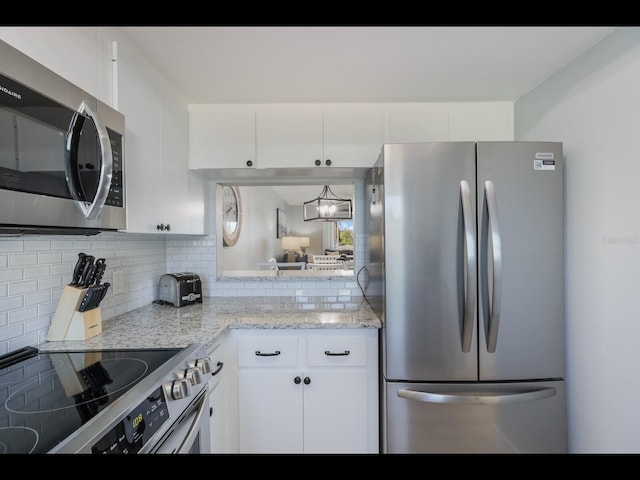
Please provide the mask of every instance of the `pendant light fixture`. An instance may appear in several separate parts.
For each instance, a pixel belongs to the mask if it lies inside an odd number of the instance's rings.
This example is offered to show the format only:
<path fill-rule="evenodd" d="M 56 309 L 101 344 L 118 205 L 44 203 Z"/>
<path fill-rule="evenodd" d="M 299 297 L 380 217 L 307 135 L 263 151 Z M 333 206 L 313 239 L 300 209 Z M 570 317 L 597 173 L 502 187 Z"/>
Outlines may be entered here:
<path fill-rule="evenodd" d="M 310 201 L 304 202 L 303 211 L 304 221 L 323 221 L 346 220 L 352 219 L 352 200 L 340 198 L 334 194 L 329 186 L 325 185 L 320 195 L 316 198 Z"/>

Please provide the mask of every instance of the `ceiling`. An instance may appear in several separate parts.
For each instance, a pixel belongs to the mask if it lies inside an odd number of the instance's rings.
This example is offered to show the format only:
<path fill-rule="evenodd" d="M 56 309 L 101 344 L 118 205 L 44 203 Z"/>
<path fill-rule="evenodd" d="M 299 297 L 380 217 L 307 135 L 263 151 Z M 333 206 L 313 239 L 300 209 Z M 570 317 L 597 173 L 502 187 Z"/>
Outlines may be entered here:
<path fill-rule="evenodd" d="M 452 101 L 515 101 L 612 32 L 616 27 L 597 26 L 222 26 L 125 26 L 117 28 L 138 47 L 150 64 L 176 88 L 188 103 L 425 102 Z"/>
<path fill-rule="evenodd" d="M 473 27 L 405 26 L 125 26 L 116 28 L 138 47 L 144 57 L 182 96 L 186 103 L 280 103 L 494 101 L 515 101 L 612 32 L 614 27 L 573 27 L 555 26 L 539 27 L 477 26 Z M 276 186 L 276 190 L 288 204 L 298 205 L 317 196 L 322 186 Z M 333 190 L 340 197 L 352 197 L 352 185 L 334 185 Z"/>

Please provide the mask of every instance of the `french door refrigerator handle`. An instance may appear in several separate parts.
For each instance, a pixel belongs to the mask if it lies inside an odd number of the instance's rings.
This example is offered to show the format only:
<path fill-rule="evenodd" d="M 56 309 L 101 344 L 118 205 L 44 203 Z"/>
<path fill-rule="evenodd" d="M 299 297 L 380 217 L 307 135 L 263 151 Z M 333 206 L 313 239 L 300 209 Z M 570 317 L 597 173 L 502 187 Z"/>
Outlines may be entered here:
<path fill-rule="evenodd" d="M 479 405 L 503 405 L 531 401 L 535 401 L 555 396 L 557 392 L 555 388 L 551 387 L 546 387 L 537 389 L 525 391 L 520 391 L 488 392 L 484 393 L 478 392 L 451 392 L 447 393 L 431 392 L 426 392 L 404 389 L 397 390 L 397 396 L 401 398 L 427 403 L 452 404 Z"/>
<path fill-rule="evenodd" d="M 488 215 L 488 224 L 490 231 L 492 246 L 492 296 L 489 307 L 490 313 L 486 343 L 488 353 L 494 353 L 496 349 L 501 309 L 502 283 L 502 259 L 501 238 L 498 217 L 495 189 L 492 181 L 486 180 L 484 186 L 486 203 Z"/>
<path fill-rule="evenodd" d="M 466 275 L 464 289 L 464 310 L 462 326 L 462 351 L 466 353 L 470 352 L 472 343 L 476 298 L 477 282 L 476 268 L 477 264 L 476 257 L 476 246 L 474 230 L 474 215 L 472 209 L 471 193 L 469 183 L 465 180 L 460 181 L 460 194 L 462 209 L 465 236 L 466 262 Z"/>

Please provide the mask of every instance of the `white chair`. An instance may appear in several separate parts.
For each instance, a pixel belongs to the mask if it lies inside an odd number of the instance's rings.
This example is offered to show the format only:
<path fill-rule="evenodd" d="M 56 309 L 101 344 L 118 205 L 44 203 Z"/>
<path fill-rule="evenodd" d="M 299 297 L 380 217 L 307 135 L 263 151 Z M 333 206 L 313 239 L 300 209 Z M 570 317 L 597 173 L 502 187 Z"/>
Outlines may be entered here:
<path fill-rule="evenodd" d="M 313 261 L 307 265 L 307 269 L 320 270 L 335 270 L 343 268 L 343 262 L 339 261 L 337 255 L 313 255 L 312 258 Z"/>

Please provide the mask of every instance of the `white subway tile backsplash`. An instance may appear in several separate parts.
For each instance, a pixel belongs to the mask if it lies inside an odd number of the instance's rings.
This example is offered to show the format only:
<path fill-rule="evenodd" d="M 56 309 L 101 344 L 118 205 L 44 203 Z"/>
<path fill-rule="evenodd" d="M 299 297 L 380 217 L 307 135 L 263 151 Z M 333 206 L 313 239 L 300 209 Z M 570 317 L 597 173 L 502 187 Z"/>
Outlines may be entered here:
<path fill-rule="evenodd" d="M 46 240 L 25 240 L 24 245 L 26 251 L 46 251 L 51 250 L 51 242 Z"/>
<path fill-rule="evenodd" d="M 101 305 L 103 321 L 149 304 L 158 298 L 158 286 L 161 275 L 168 272 L 191 271 L 200 274 L 205 297 L 238 297 L 247 302 L 267 302 L 280 296 L 279 301 L 291 301 L 291 308 L 312 309 L 330 305 L 332 309 L 343 309 L 362 293 L 356 281 L 345 279 L 325 281 L 285 280 L 281 279 L 250 281 L 228 280 L 218 281 L 216 277 L 216 237 L 182 236 L 171 237 L 113 232 L 105 232 L 95 237 L 53 236 L 36 236 L 17 239 L 0 239 L 0 353 L 45 341 L 52 318 L 65 285 L 71 281 L 71 274 L 80 252 L 107 259 L 107 267 L 102 282 L 112 281 L 114 268 L 124 272 L 124 293 L 114 295 L 111 289 Z M 368 235 L 356 235 L 356 261 L 361 264 L 366 254 Z"/>
<path fill-rule="evenodd" d="M 49 253 L 41 252 L 39 254 L 38 262 L 40 265 L 45 264 L 60 264 L 62 261 L 62 252 L 53 252 Z"/>
<path fill-rule="evenodd" d="M 14 324 L 20 322 L 24 322 L 31 319 L 38 317 L 38 307 L 32 307 L 30 308 L 26 308 L 12 311 L 8 312 L 8 318 L 9 324 Z"/>
<path fill-rule="evenodd" d="M 51 268 L 48 264 L 43 266 L 27 267 L 24 268 L 24 278 L 27 279 L 39 278 L 42 277 L 49 276 Z"/>
<path fill-rule="evenodd" d="M 0 239 L 0 252 L 9 252 L 13 253 L 20 252 L 24 251 L 24 240 L 16 240 Z"/>
<path fill-rule="evenodd" d="M 14 282 L 9 284 L 9 288 L 8 295 L 11 296 L 35 292 L 38 288 L 38 280 L 27 280 L 29 281 Z"/>
<path fill-rule="evenodd" d="M 24 306 L 24 301 L 23 296 L 16 296 L 14 297 L 10 297 L 0 298 L 0 312 L 8 311 L 20 308 Z"/>
<path fill-rule="evenodd" d="M 51 290 L 45 290 L 33 294 L 25 295 L 25 306 L 36 305 L 43 303 L 47 303 L 47 302 L 51 301 Z"/>
<path fill-rule="evenodd" d="M 21 253 L 19 254 L 9 255 L 9 267 L 16 267 L 30 265 L 38 265 L 38 253 Z"/>
<path fill-rule="evenodd" d="M 42 278 L 38 280 L 38 289 L 42 290 L 45 289 L 50 289 L 55 288 L 62 287 L 64 283 L 61 276 L 55 276 L 53 277 L 48 277 Z M 70 274 L 68 280 L 71 281 L 71 276 Z"/>
<path fill-rule="evenodd" d="M 24 270 L 20 268 L 4 268 L 0 270 L 0 283 L 14 282 L 20 280 L 24 279 Z"/>
<path fill-rule="evenodd" d="M 51 250 L 56 251 L 66 252 L 74 249 L 73 240 L 67 240 L 63 239 L 61 240 L 51 240 L 50 245 L 51 243 Z M 74 256 L 76 255 L 74 252 Z"/>

